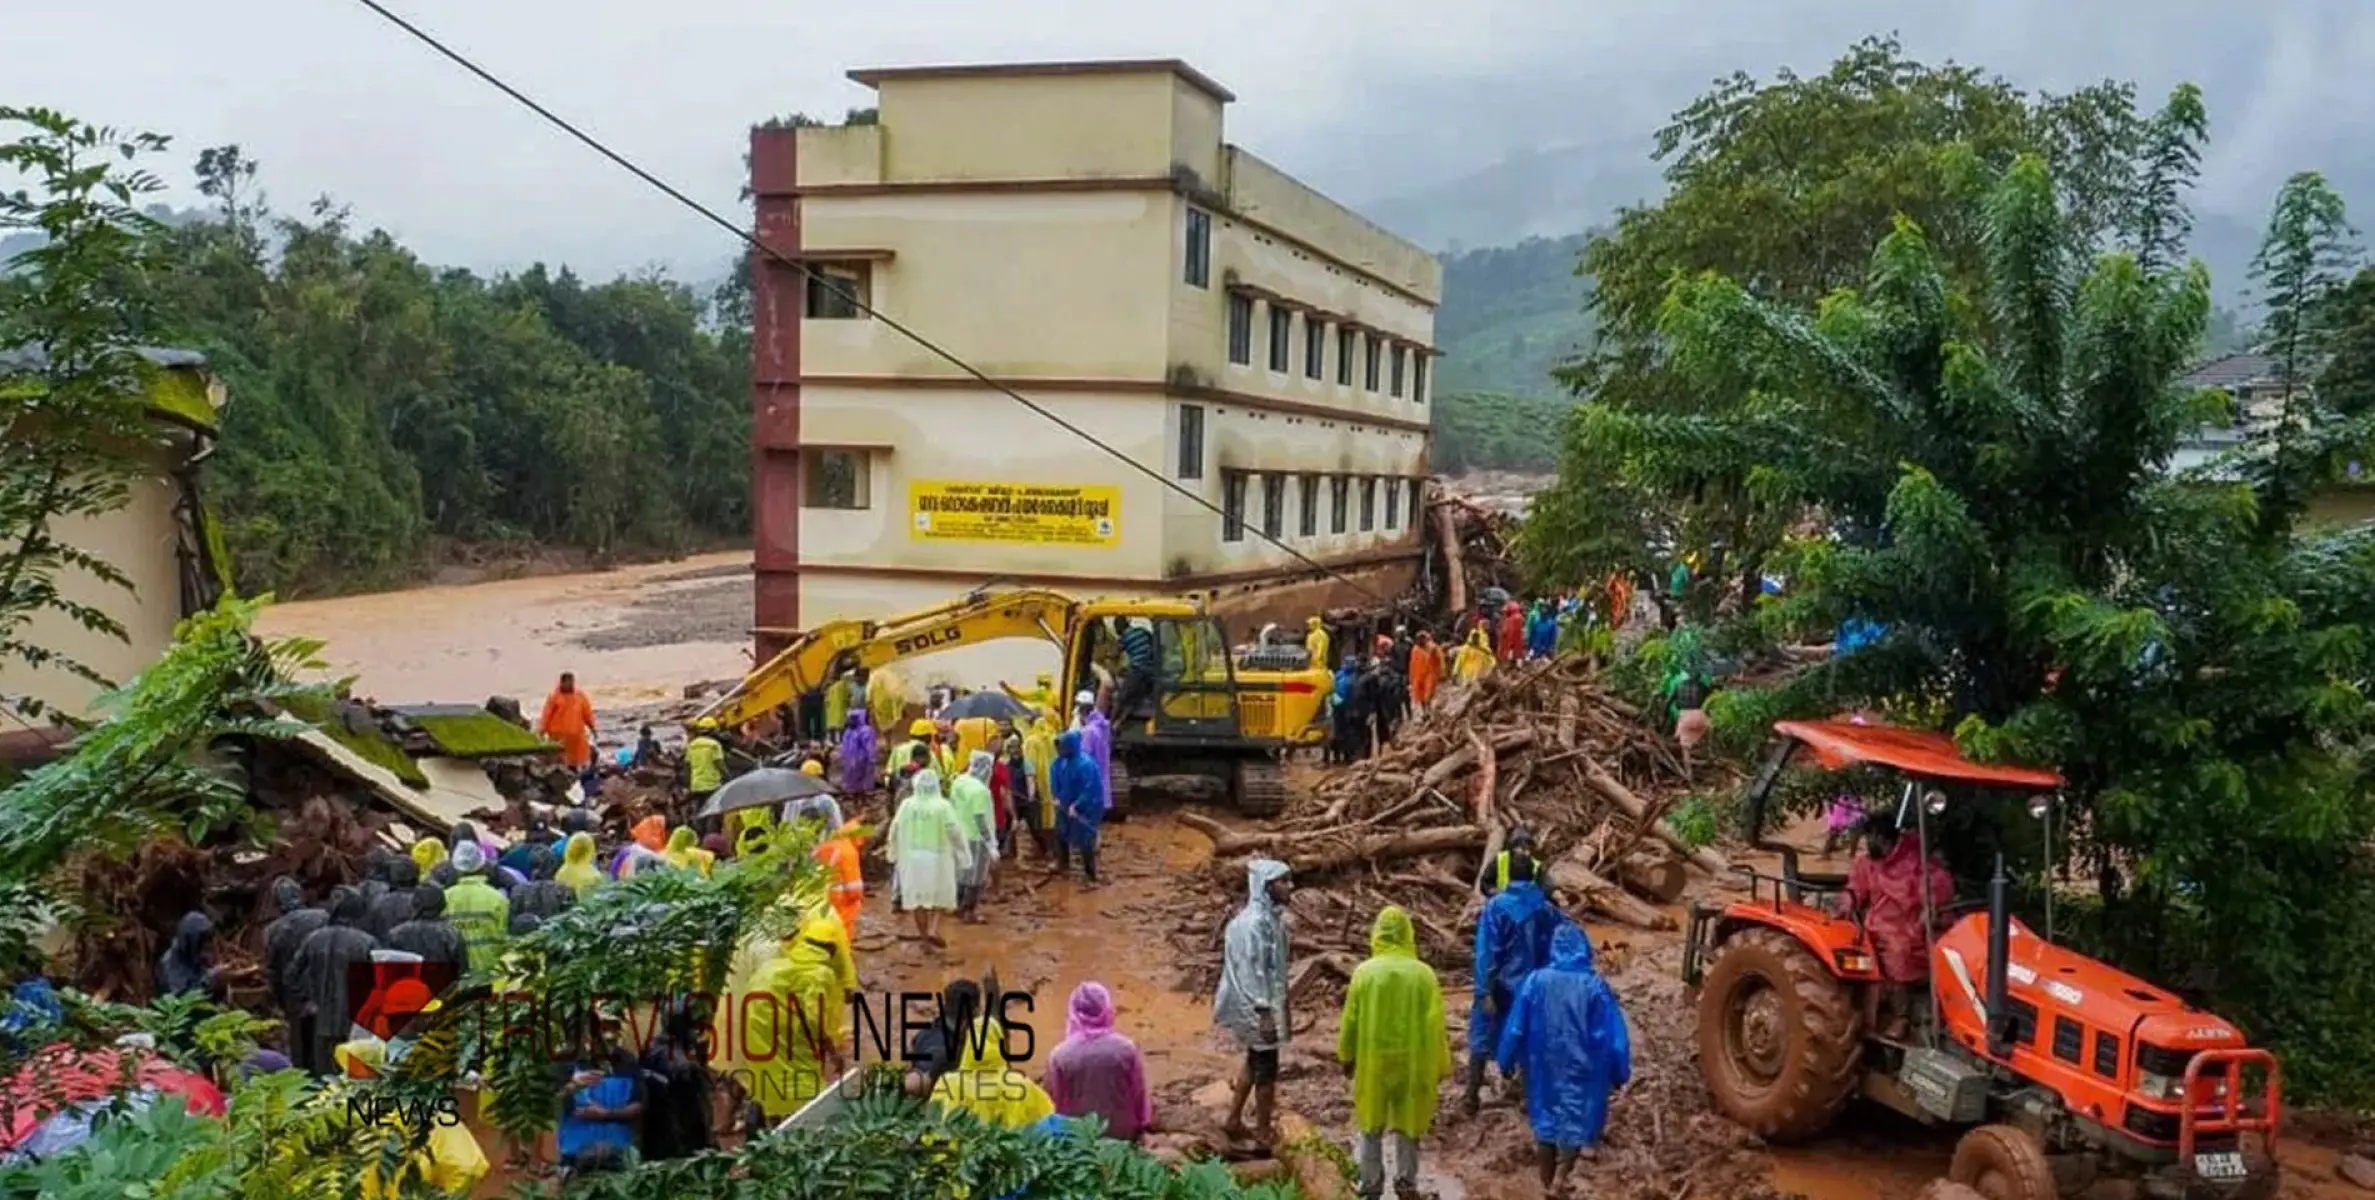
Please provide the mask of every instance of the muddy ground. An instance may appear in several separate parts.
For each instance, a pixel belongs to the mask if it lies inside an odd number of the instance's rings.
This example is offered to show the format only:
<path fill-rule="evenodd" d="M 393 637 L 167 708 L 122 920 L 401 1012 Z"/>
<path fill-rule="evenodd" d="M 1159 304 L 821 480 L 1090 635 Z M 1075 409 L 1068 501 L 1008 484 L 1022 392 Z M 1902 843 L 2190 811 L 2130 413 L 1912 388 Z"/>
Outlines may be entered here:
<path fill-rule="evenodd" d="M 868 992 L 936 990 L 947 979 L 996 967 L 1005 986 L 1034 993 L 1041 1057 L 1062 1037 L 1064 999 L 1079 982 L 1095 978 L 1115 992 L 1124 1029 L 1146 1052 L 1162 1127 L 1204 1129 L 1219 1122 L 1236 1057 L 1209 1025 L 1210 988 L 1218 957 L 1219 922 L 1242 893 L 1242 879 L 1210 863 L 1211 843 L 1158 808 L 1109 827 L 1103 889 L 1047 879 L 1037 860 L 1007 864 L 988 904 L 989 924 L 950 927 L 947 951 L 901 937 L 879 887 L 860 923 L 859 962 Z M 358 690 L 386 702 L 467 701 L 504 693 L 535 702 L 560 670 L 574 670 L 611 720 L 605 739 L 633 738 L 633 722 L 678 704 L 685 685 L 739 674 L 747 665 L 748 555 L 724 554 L 653 566 L 288 604 L 266 612 L 266 633 L 324 638 L 335 671 L 360 676 Z M 1706 1111 L 1690 1049 L 1691 1013 L 1677 977 L 1677 937 L 1593 927 L 1603 966 L 1626 1003 L 1636 1046 L 1636 1088 L 1617 1103 L 1606 1158 L 1573 1194 L 1721 1198 L 1803 1195 L 1822 1200 L 1897 1200 L 1944 1171 L 1953 1142 L 1882 1112 L 1853 1109 L 1834 1137 L 1789 1151 L 1763 1148 Z M 1447 1082 L 1436 1130 L 1425 1146 L 1427 1183 L 1443 1198 L 1534 1197 L 1522 1110 L 1495 1098 L 1473 1121 L 1457 1114 L 1457 1082 Z M 1315 1000 L 1298 994 L 1294 1039 L 1283 1061 L 1282 1102 L 1337 1137 L 1349 1137 L 1349 1090 L 1333 1063 L 1335 1004 L 1332 980 Z M 2284 1196 L 2318 1200 L 2367 1195 L 2334 1180 L 2334 1149 L 2291 1144 Z M 1446 977 L 1455 1050 L 1464 1055 L 1465 974 Z"/>

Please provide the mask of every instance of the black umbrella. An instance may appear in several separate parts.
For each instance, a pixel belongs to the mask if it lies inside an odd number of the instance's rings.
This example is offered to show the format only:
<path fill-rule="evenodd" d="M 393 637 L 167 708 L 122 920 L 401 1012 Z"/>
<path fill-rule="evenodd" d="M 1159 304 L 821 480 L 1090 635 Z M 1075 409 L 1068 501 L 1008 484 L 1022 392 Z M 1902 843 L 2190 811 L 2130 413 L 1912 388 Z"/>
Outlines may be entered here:
<path fill-rule="evenodd" d="M 713 793 L 696 816 L 700 818 L 714 817 L 736 810 L 773 805 L 786 801 L 833 794 L 834 789 L 823 779 L 793 769 L 767 768 L 750 772 L 731 781 Z"/>
<path fill-rule="evenodd" d="M 1030 712 L 1029 707 L 1002 691 L 977 691 L 954 700 L 941 714 L 942 719 L 950 721 L 978 718 L 986 718 L 996 721 L 1011 721 Z"/>

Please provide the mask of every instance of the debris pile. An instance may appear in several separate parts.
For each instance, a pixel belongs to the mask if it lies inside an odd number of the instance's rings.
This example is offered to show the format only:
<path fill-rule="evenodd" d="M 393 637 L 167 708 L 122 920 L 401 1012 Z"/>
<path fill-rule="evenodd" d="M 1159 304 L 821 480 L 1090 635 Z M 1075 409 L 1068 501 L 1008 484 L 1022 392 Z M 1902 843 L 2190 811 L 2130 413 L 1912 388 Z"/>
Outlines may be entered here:
<path fill-rule="evenodd" d="M 1298 902 L 1341 906 L 1346 950 L 1325 963 L 1334 974 L 1347 974 L 1365 944 L 1367 917 L 1387 902 L 1410 911 L 1429 961 L 1446 968 L 1467 964 L 1482 872 L 1521 824 L 1530 833 L 1543 884 L 1573 912 L 1641 930 L 1672 931 L 1678 924 L 1666 909 L 1682 895 L 1689 867 L 1719 877 L 1729 869 L 1719 853 L 1683 843 L 1662 819 L 1693 784 L 1692 771 L 1672 742 L 1652 731 L 1639 710 L 1601 689 L 1584 657 L 1570 656 L 1498 670 L 1472 687 L 1454 688 L 1397 732 L 1394 742 L 1369 760 L 1330 770 L 1277 821 L 1260 832 L 1236 831 L 1194 812 L 1181 817 L 1214 839 L 1216 862 L 1263 854 L 1292 862 L 1300 885 L 1319 888 L 1323 899 Z"/>
<path fill-rule="evenodd" d="M 1542 882 L 1567 911 L 1595 924 L 1600 968 L 1625 1003 L 1633 1036 L 1634 1085 L 1616 1105 L 1593 1185 L 1601 1195 L 1771 1198 L 1770 1163 L 1750 1136 L 1709 1109 L 1695 1066 L 1695 1011 L 1680 982 L 1677 904 L 1729 872 L 1721 854 L 1680 842 L 1662 819 L 1688 792 L 1736 786 L 1711 764 L 1690 762 L 1639 710 L 1604 690 L 1584 657 L 1572 656 L 1497 670 L 1472 687 L 1454 688 L 1369 761 L 1324 770 L 1275 823 L 1241 830 L 1184 809 L 1179 818 L 1214 839 L 1214 865 L 1198 886 L 1206 901 L 1173 940 L 1189 962 L 1213 961 L 1212 932 L 1243 899 L 1243 858 L 1257 854 L 1281 858 L 1295 867 L 1292 987 L 1298 1034 L 1325 1055 L 1336 999 L 1367 950 L 1369 926 L 1381 906 L 1398 904 L 1413 916 L 1424 959 L 1438 971 L 1454 1004 L 1454 1046 L 1466 1045 L 1461 1019 L 1484 869 L 1521 824 L 1531 833 Z M 1473 1120 L 1456 1115 L 1459 1083 L 1446 1082 L 1441 1116 L 1460 1130 L 1445 1168 L 1465 1178 L 1530 1175 L 1532 1141 L 1520 1102 L 1495 1101 Z M 1287 1072 L 1288 1104 L 1316 1121 L 1342 1117 L 1343 1086 L 1334 1071 Z M 1215 968 L 1183 971 L 1190 988 L 1209 988 Z"/>

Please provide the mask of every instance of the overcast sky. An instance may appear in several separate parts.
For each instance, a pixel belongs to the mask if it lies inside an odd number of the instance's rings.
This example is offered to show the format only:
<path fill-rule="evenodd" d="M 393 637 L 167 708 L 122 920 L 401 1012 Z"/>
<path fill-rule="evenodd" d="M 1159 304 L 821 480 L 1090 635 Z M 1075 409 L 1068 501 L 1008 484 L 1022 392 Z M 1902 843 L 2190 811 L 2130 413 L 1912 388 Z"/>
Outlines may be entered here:
<path fill-rule="evenodd" d="M 1897 29 L 1917 55 L 1978 62 L 2028 85 L 2060 89 L 2109 75 L 2135 79 L 2156 96 L 2183 77 L 2208 88 L 2214 128 L 2204 206 L 2257 219 L 2278 182 L 2296 168 L 2327 168 L 2346 186 L 2362 181 L 2359 119 L 2375 110 L 2375 0 L 1925 0 L 1197 0 L 878 0 L 863 4 L 781 0 L 389 0 L 393 6 L 703 200 L 733 208 L 745 129 L 755 118 L 799 110 L 836 117 L 872 94 L 842 77 L 853 66 L 1056 58 L 1183 57 L 1238 92 L 1229 137 L 1355 205 L 1440 183 L 1528 147 L 1590 143 L 1641 154 L 1661 117 L 1728 70 L 1818 69 L 1855 36 Z M 92 120 L 173 134 L 177 188 L 198 148 L 235 140 L 262 162 L 265 190 L 285 209 L 327 192 L 436 260 L 495 268 L 556 259 L 596 274 L 657 264 L 706 278 L 733 255 L 725 238 L 347 0 L 14 0 L 0 23 L 0 103 L 44 103 Z"/>

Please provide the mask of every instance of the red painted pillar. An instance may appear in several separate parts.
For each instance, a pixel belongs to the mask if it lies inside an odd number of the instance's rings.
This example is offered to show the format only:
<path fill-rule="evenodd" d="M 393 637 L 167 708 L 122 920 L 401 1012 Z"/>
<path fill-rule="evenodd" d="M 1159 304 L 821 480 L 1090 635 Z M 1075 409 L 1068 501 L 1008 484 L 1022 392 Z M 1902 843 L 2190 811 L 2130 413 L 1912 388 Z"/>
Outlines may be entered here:
<path fill-rule="evenodd" d="M 804 310 L 804 277 L 790 264 L 754 250 L 750 256 L 752 291 L 752 515 L 754 530 L 754 606 L 755 650 L 762 663 L 784 648 L 800 624 L 799 586 L 801 322 Z M 796 257 L 802 246 L 797 188 L 797 130 L 753 129 L 750 146 L 751 180 L 759 243 L 783 254 Z"/>

